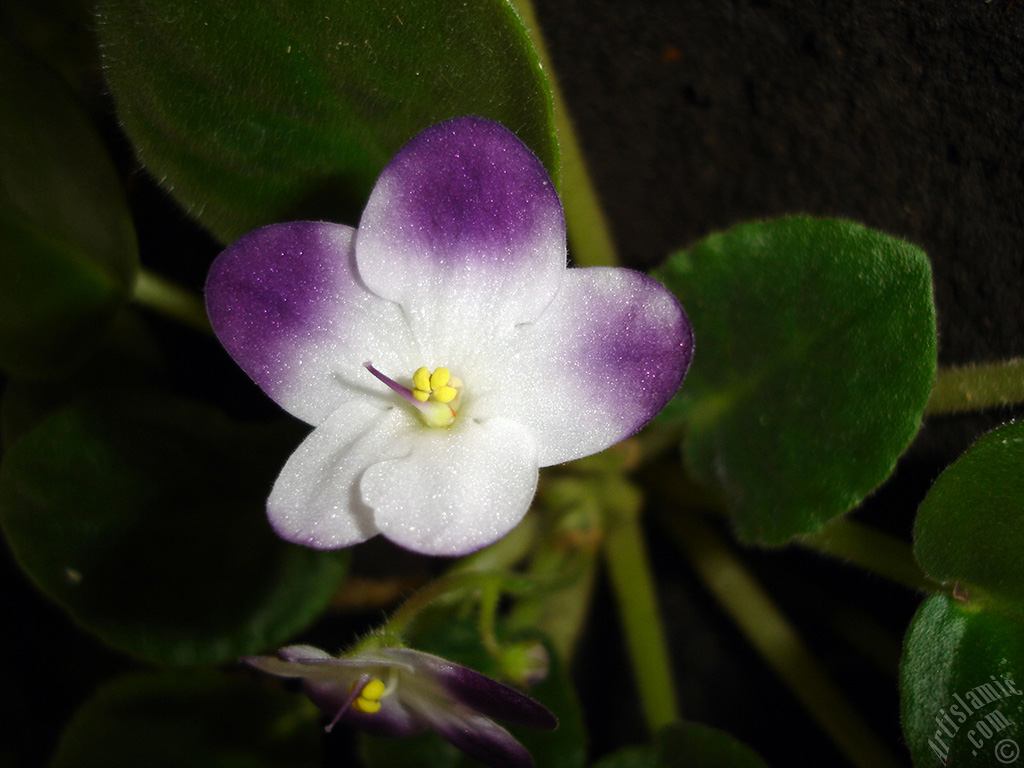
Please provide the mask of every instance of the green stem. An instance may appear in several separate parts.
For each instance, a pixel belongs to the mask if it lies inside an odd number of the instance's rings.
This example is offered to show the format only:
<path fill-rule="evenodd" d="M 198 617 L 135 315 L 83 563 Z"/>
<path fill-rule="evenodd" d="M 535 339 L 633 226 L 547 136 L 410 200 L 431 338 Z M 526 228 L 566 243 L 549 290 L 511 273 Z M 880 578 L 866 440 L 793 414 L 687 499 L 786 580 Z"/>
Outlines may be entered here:
<path fill-rule="evenodd" d="M 530 35 L 543 67 L 547 71 L 554 107 L 554 122 L 561 150 L 562 199 L 565 210 L 567 228 L 574 262 L 581 266 L 613 266 L 619 263 L 613 238 L 590 176 L 567 108 L 530 0 L 510 0 L 519 14 Z"/>
<path fill-rule="evenodd" d="M 837 518 L 819 532 L 803 536 L 796 540 L 800 544 L 825 554 L 845 560 L 917 591 L 930 593 L 942 589 L 941 585 L 926 575 L 918 564 L 909 544 L 869 527 L 845 518 Z"/>
<path fill-rule="evenodd" d="M 454 595 L 468 589 L 484 589 L 496 579 L 505 577 L 504 575 L 485 572 L 469 571 L 446 574 L 423 587 L 405 601 L 393 614 L 382 630 L 384 634 L 400 637 L 421 612 L 437 599 Z"/>
<path fill-rule="evenodd" d="M 937 379 L 925 411 L 926 415 L 939 415 L 983 410 L 989 408 L 1024 403 L 1024 359 L 1017 358 L 1000 362 L 947 368 L 939 371 Z"/>
<path fill-rule="evenodd" d="M 708 524 L 694 515 L 674 514 L 665 516 L 665 521 L 674 537 L 687 554 L 699 577 L 765 661 L 789 687 L 813 717 L 855 766 L 863 768 L 896 768 L 900 764 L 875 736 L 809 651 L 786 618 L 731 549 Z"/>
<path fill-rule="evenodd" d="M 138 274 L 134 291 L 134 300 L 152 310 L 177 320 L 195 329 L 205 333 L 212 332 L 202 300 L 192 292 L 164 278 L 142 268 Z"/>
<path fill-rule="evenodd" d="M 529 577 L 507 572 L 483 571 L 471 570 L 467 571 L 453 570 L 421 588 L 398 607 L 380 631 L 380 635 L 395 637 L 400 637 L 420 614 L 426 608 L 439 599 L 456 597 L 466 590 L 478 591 L 484 594 L 493 589 L 496 595 L 503 593 L 525 594 L 538 588 L 538 581 Z"/>
<path fill-rule="evenodd" d="M 497 609 L 501 594 L 501 585 L 497 580 L 493 580 L 483 588 L 480 600 L 478 623 L 482 642 L 485 648 L 494 659 L 500 659 L 502 649 L 497 637 Z"/>
<path fill-rule="evenodd" d="M 620 615 L 647 724 L 652 738 L 662 727 L 681 719 L 673 685 L 673 677 L 663 627 L 657 607 L 654 581 L 642 532 L 637 501 L 630 510 L 622 507 L 613 511 L 604 543 L 604 557 Z"/>
<path fill-rule="evenodd" d="M 917 563 L 910 545 L 893 537 L 847 518 L 840 517 L 833 520 L 817 533 L 805 535 L 794 539 L 795 543 L 847 562 L 882 576 L 914 590 L 929 593 L 942 590 L 942 585 L 929 578 Z M 648 485 L 673 504 L 676 510 L 687 513 L 702 512 L 723 516 L 727 513 L 727 503 L 721 492 L 708 486 L 694 484 L 685 473 L 671 474 L 672 468 L 658 465 L 648 477 Z"/>

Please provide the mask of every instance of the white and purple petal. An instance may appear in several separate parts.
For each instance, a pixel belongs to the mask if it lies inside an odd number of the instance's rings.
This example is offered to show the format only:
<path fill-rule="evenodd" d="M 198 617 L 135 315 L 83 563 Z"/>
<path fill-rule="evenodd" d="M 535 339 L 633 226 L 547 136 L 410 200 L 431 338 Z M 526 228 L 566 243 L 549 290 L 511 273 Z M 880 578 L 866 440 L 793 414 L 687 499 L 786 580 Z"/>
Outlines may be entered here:
<path fill-rule="evenodd" d="M 231 356 L 266 393 L 288 411 L 311 424 L 319 424 L 342 403 L 372 387 L 362 363 L 371 355 L 379 365 L 404 368 L 420 357 L 400 309 L 368 290 L 356 276 L 351 227 L 320 222 L 295 222 L 269 226 L 253 231 L 232 244 L 213 262 L 206 285 L 206 305 L 214 331 Z"/>
<path fill-rule="evenodd" d="M 511 420 L 496 418 L 480 423 L 471 418 L 459 417 L 451 427 L 443 429 L 423 427 L 406 435 L 413 448 L 407 455 L 375 464 L 364 473 L 359 484 L 362 499 L 373 511 L 373 522 L 383 535 L 403 547 L 425 554 L 459 556 L 479 549 L 501 538 L 519 522 L 526 512 L 535 492 L 538 476 L 537 447 L 529 431 Z"/>
<path fill-rule="evenodd" d="M 443 690 L 447 695 L 459 703 L 488 717 L 502 720 L 517 725 L 541 729 L 555 729 L 559 721 L 543 706 L 525 694 L 471 669 L 434 655 L 406 648 L 387 648 L 380 651 L 381 656 L 415 667 L 417 674 L 428 674 Z"/>
<path fill-rule="evenodd" d="M 692 356 L 693 338 L 689 321 L 675 297 L 657 281 L 633 270 L 604 268 L 568 269 L 559 294 L 537 322 L 519 327 L 519 351 L 505 363 L 515 387 L 488 389 L 474 405 L 474 412 L 506 414 L 526 427 L 537 440 L 541 467 L 592 455 L 636 432 L 663 408 L 680 386 Z"/>
<path fill-rule="evenodd" d="M 490 329 L 535 320 L 554 297 L 564 273 L 566 260 L 564 219 L 560 201 L 542 164 L 520 140 L 498 123 L 467 116 L 436 125 L 413 138 L 382 172 L 364 211 L 356 238 L 356 259 L 360 276 L 376 294 L 401 304 L 415 331 L 423 338 L 444 339 L 447 326 L 454 324 L 476 329 L 481 339 Z"/>

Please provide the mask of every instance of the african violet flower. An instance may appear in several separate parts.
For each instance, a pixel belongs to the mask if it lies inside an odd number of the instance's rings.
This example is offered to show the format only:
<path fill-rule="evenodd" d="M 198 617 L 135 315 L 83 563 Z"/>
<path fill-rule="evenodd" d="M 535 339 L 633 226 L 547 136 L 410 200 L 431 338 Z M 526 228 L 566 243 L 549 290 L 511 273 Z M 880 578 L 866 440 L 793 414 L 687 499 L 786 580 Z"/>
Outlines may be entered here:
<path fill-rule="evenodd" d="M 567 269 L 563 211 L 541 162 L 507 128 L 479 118 L 460 118 L 432 127 L 411 140 L 387 166 L 376 183 L 357 230 L 336 223 L 298 222 L 267 226 L 238 239 L 213 263 L 207 285 L 207 307 L 215 332 L 234 359 L 282 408 L 317 427 L 287 462 L 270 494 L 267 514 L 283 538 L 317 548 L 347 547 L 380 533 L 403 547 L 429 554 L 460 555 L 500 539 L 523 517 L 535 492 L 539 468 L 586 456 L 629 436 L 651 419 L 675 393 L 689 363 L 692 347 L 691 327 L 676 299 L 658 282 L 632 270 L 608 268 Z"/>
<path fill-rule="evenodd" d="M 301 678 L 306 695 L 331 718 L 327 731 L 341 720 L 378 736 L 411 736 L 430 727 L 457 747 L 489 766 L 532 766 L 532 760 L 527 750 L 491 717 L 527 727 L 550 729 L 557 727 L 557 718 L 533 699 L 479 673 L 436 656 L 406 648 L 387 648 L 338 659 L 316 648 L 299 645 L 280 649 L 279 658 L 270 656 L 249 657 L 242 661 L 260 670 L 283 678 Z"/>

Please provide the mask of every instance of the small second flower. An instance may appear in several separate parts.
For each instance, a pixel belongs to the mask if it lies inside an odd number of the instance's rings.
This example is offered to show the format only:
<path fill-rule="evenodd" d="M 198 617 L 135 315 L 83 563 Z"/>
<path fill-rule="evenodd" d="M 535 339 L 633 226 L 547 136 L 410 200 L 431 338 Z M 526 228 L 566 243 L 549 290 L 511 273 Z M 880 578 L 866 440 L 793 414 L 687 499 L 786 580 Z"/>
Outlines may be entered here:
<path fill-rule="evenodd" d="M 533 762 L 529 752 L 506 730 L 494 722 L 493 718 L 530 728 L 554 729 L 558 721 L 548 710 L 528 696 L 468 668 L 427 653 L 403 648 L 386 648 L 338 658 L 316 648 L 301 645 L 282 648 L 277 656 L 248 657 L 242 661 L 255 668 L 278 677 L 301 679 L 306 694 L 331 719 L 326 730 L 343 721 L 372 734 L 387 737 L 407 737 L 431 728 L 469 755 L 494 768 L 528 768 Z"/>

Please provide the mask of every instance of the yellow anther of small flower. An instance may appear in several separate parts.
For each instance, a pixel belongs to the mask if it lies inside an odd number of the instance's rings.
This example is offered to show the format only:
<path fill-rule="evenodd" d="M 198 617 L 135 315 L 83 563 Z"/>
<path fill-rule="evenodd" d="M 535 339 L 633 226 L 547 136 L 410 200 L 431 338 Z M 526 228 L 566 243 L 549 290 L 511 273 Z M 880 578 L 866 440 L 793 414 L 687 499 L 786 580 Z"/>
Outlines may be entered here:
<path fill-rule="evenodd" d="M 430 392 L 418 389 L 413 389 L 412 392 L 413 397 L 420 402 L 426 402 L 430 396 Z"/>
<path fill-rule="evenodd" d="M 353 701 L 352 706 L 356 711 L 367 714 L 373 714 L 380 710 L 382 705 L 380 699 L 386 691 L 386 687 L 382 680 L 377 679 L 373 679 L 365 685 L 357 698 Z"/>

